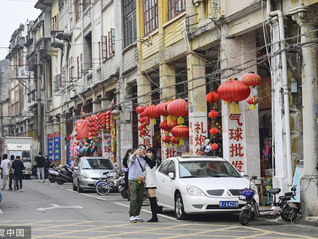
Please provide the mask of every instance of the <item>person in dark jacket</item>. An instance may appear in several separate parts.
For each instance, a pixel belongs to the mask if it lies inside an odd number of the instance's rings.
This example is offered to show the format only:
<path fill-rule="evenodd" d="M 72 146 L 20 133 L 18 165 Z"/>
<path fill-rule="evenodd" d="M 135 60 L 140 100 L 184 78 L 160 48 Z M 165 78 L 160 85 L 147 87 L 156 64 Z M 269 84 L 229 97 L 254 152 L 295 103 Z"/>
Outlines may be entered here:
<path fill-rule="evenodd" d="M 37 168 L 38 181 L 41 182 L 41 180 L 44 184 L 45 180 L 44 168 L 45 166 L 45 161 L 44 157 L 43 157 L 41 152 L 39 152 L 38 156 L 35 157 L 36 164 Z"/>
<path fill-rule="evenodd" d="M 128 190 L 128 160 L 133 150 L 132 149 L 128 149 L 126 152 L 126 153 L 123 159 L 122 169 L 125 173 L 125 185 L 124 190 Z"/>
<path fill-rule="evenodd" d="M 16 158 L 14 162 L 13 162 L 11 167 L 14 169 L 14 178 L 15 182 L 14 185 L 15 191 L 21 192 L 23 191 L 22 187 L 23 171 L 23 170 L 25 167 L 23 163 L 20 159 L 20 156 L 16 156 Z M 20 182 L 20 186 L 19 184 Z"/>
<path fill-rule="evenodd" d="M 12 167 L 12 163 L 13 163 L 15 159 L 14 155 L 11 155 L 10 157 L 9 172 L 9 190 L 13 190 L 12 184 L 14 184 L 14 169 Z"/>

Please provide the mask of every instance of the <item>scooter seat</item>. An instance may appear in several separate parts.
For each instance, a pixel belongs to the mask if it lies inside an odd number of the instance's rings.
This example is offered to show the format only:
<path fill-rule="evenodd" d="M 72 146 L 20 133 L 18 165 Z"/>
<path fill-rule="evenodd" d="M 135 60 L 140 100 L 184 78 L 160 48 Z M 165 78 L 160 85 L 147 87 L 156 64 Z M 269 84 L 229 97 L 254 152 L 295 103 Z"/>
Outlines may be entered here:
<path fill-rule="evenodd" d="M 271 188 L 273 189 L 269 189 L 266 191 L 273 194 L 277 194 L 280 193 L 281 189 L 279 188 Z"/>

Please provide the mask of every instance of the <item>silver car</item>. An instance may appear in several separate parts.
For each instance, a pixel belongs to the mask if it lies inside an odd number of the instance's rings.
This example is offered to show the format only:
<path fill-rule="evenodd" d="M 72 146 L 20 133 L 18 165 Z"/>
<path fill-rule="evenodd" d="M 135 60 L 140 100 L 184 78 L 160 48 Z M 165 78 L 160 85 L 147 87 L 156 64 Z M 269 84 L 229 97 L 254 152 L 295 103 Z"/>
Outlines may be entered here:
<path fill-rule="evenodd" d="M 83 192 L 84 189 L 94 189 L 94 185 L 96 181 L 106 178 L 106 177 L 107 176 L 102 173 L 108 172 L 110 173 L 115 171 L 115 169 L 110 159 L 102 157 L 81 157 L 78 162 L 76 166 L 75 164 L 73 176 L 73 189 L 74 191 Z"/>

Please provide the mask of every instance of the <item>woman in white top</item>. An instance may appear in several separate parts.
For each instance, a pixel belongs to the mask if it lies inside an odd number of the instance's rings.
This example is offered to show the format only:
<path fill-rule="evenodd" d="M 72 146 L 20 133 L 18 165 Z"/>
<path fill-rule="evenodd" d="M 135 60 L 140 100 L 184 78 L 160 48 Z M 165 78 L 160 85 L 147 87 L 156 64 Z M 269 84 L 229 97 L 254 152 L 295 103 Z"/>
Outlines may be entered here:
<path fill-rule="evenodd" d="M 152 218 L 147 222 L 158 222 L 157 211 L 158 213 L 158 207 L 156 197 L 156 193 L 157 183 L 156 179 L 155 172 L 160 163 L 157 157 L 157 153 L 155 149 L 153 148 L 148 148 L 147 151 L 145 159 L 147 163 L 146 168 L 146 172 L 145 187 L 147 191 L 150 202 L 152 214 Z"/>

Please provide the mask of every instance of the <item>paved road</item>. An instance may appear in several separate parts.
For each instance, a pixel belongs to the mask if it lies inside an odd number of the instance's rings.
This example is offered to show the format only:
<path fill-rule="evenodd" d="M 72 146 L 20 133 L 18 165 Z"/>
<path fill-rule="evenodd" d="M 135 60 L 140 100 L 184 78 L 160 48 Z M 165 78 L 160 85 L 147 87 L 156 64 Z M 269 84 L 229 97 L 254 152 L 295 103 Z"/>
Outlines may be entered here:
<path fill-rule="evenodd" d="M 102 197 L 91 191 L 79 194 L 73 191 L 71 184 L 58 185 L 49 183 L 39 183 L 33 179 L 24 181 L 24 192 L 3 191 L 3 200 L 0 206 L 0 226 L 21 226 L 32 226 L 32 239 L 43 238 L 47 239 L 52 238 L 89 238 L 93 239 L 102 238 L 182 238 L 257 238 L 318 238 L 318 228 L 304 225 L 286 223 L 279 220 L 257 220 L 252 222 L 247 226 L 241 226 L 238 221 L 238 215 L 229 214 L 207 215 L 195 215 L 188 220 L 178 221 L 173 216 L 173 212 L 164 210 L 159 216 L 160 223 L 141 223 L 133 224 L 128 222 L 128 212 L 129 202 L 116 193 L 112 193 L 107 196 Z M 142 210 L 141 216 L 146 222 L 150 217 L 149 205 L 145 205 Z"/>

